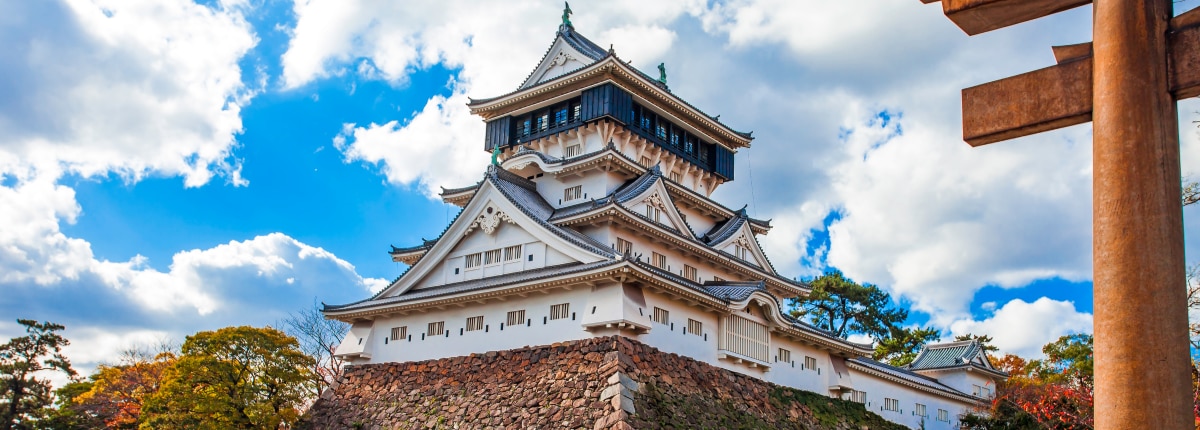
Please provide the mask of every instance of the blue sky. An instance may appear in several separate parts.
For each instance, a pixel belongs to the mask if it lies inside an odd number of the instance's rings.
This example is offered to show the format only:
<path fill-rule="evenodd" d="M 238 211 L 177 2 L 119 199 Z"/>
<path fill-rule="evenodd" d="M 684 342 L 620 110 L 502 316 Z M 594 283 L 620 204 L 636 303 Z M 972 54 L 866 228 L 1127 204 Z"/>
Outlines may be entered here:
<path fill-rule="evenodd" d="M 0 20 L 0 44 L 17 48 L 0 60 L 0 87 L 9 93 L 0 107 L 0 336 L 16 335 L 15 317 L 63 322 L 75 344 L 68 353 L 85 367 L 110 359 L 129 346 L 234 324 L 263 325 L 318 301 L 341 303 L 361 299 L 405 269 L 387 256 L 388 245 L 406 246 L 437 236 L 458 210 L 432 198 L 439 186 L 456 187 L 477 181 L 489 156 L 482 149 L 483 123 L 467 113 L 464 101 L 508 92 L 524 79 L 553 39 L 562 5 L 552 1 L 472 2 L 284 0 L 158 1 L 63 0 L 43 2 L 4 1 L 10 20 Z M 860 281 L 881 285 L 912 312 L 911 324 L 932 324 L 948 335 L 970 332 L 992 334 L 1003 349 L 1028 355 L 1059 334 L 1091 331 L 1090 128 L 1081 126 L 972 150 L 960 141 L 958 89 L 1052 64 L 1049 46 L 1090 40 L 1088 7 L 968 39 L 932 6 L 897 0 L 843 2 L 746 0 L 637 2 L 632 0 L 576 5 L 576 30 L 646 71 L 665 61 L 673 91 L 737 129 L 755 131 L 755 146 L 738 154 L 738 179 L 713 195 L 732 208 L 748 203 L 753 216 L 773 219 L 775 229 L 761 241 L 783 275 L 806 278 L 833 267 Z M 1200 107 L 1189 101 L 1180 105 L 1184 173 L 1195 173 L 1200 157 L 1191 123 Z M 1191 207 L 1184 214 L 1189 231 L 1200 219 Z M 1189 237 L 1189 256 L 1200 245 Z"/>

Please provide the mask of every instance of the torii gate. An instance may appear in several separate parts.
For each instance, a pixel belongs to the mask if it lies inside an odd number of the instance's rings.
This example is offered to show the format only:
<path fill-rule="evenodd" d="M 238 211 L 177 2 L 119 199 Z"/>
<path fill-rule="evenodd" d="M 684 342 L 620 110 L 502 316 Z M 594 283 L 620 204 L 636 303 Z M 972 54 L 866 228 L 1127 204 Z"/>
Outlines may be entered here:
<path fill-rule="evenodd" d="M 1200 12 L 1192 10 L 1173 18 L 1170 0 L 941 0 L 944 14 L 970 36 L 1093 3 L 1093 43 L 1053 48 L 1058 65 L 962 90 L 964 141 L 978 146 L 1093 120 L 1093 204 L 1095 419 L 1096 429 L 1195 429 L 1188 343 L 1178 132 L 1175 100 L 1200 95 Z"/>

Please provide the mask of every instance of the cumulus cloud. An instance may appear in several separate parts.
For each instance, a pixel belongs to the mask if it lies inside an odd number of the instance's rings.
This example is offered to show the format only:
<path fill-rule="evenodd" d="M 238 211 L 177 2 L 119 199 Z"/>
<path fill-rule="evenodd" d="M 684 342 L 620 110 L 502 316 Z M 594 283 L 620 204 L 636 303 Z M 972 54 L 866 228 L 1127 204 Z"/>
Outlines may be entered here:
<path fill-rule="evenodd" d="M 429 198 L 436 198 L 441 186 L 451 187 L 467 185 L 479 180 L 489 159 L 481 150 L 484 134 L 478 118 L 470 114 L 466 106 L 466 96 L 460 93 L 450 97 L 436 96 L 430 99 L 422 110 L 403 124 L 397 121 L 358 127 L 354 124 L 346 124 L 334 140 L 334 145 L 343 152 L 348 161 L 361 161 L 378 165 L 390 183 L 416 186 Z"/>
<path fill-rule="evenodd" d="M 34 19 L 9 19 L 0 24 L 0 39 L 10 52 L 0 59 L 0 87 L 6 95 L 0 103 L 0 172 L 26 177 L 36 174 L 56 176 L 62 170 L 86 176 L 102 176 L 114 171 L 132 182 L 149 174 L 182 175 L 187 186 L 200 186 L 219 173 L 235 184 L 244 184 L 232 152 L 241 128 L 240 109 L 255 92 L 243 85 L 238 61 L 256 42 L 253 32 L 239 12 L 219 6 L 207 7 L 188 1 L 146 1 L 72 0 L 61 2 L 15 2 L 6 8 L 10 16 L 38 17 Z"/>
<path fill-rule="evenodd" d="M 283 56 L 285 86 L 296 88 L 319 79 L 352 73 L 366 79 L 382 79 L 396 86 L 406 86 L 410 74 L 437 64 L 458 71 L 446 94 L 434 95 L 416 116 L 382 124 L 350 125 L 334 137 L 347 160 L 378 164 L 390 182 L 404 186 L 416 186 L 433 198 L 439 186 L 460 186 L 476 181 L 488 158 L 482 147 L 484 124 L 465 108 L 468 93 L 478 99 L 510 92 L 527 76 L 549 45 L 561 11 L 556 3 L 525 1 L 479 3 L 463 1 L 420 2 L 297 0 L 294 7 L 297 20 L 287 52 Z M 650 8 L 643 2 L 606 3 L 573 18 L 576 28 L 588 28 L 597 42 L 612 42 L 622 58 L 644 68 L 653 68 L 659 58 L 669 50 L 676 36 L 672 30 L 662 26 L 696 5 L 691 2 L 657 2 Z"/>
<path fill-rule="evenodd" d="M 995 311 L 990 317 L 979 321 L 971 320 L 960 320 L 950 324 L 950 333 L 955 336 L 967 334 L 988 335 L 993 338 L 993 344 L 1003 353 L 1012 353 L 1024 357 L 1039 357 L 1043 355 L 1041 351 L 1042 346 L 1055 340 L 1064 335 L 1092 332 L 1093 315 L 1077 311 L 1073 302 L 1052 300 L 1043 296 L 1031 303 L 1018 299 L 1014 299 Z"/>

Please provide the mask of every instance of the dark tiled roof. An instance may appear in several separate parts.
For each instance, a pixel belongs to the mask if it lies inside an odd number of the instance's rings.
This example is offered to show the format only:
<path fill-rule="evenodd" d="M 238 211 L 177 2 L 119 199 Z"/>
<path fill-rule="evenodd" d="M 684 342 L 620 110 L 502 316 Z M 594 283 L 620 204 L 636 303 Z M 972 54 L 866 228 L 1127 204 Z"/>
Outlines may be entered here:
<path fill-rule="evenodd" d="M 565 240 L 596 254 L 611 258 L 616 256 L 612 249 L 583 234 L 572 229 L 560 227 L 549 222 L 550 217 L 554 214 L 554 208 L 542 198 L 536 190 L 536 186 L 532 181 L 493 165 L 489 165 L 487 176 L 501 193 L 506 197 L 516 206 L 540 225 Z"/>
<path fill-rule="evenodd" d="M 761 291 L 766 292 L 764 281 L 737 282 L 735 281 L 706 281 L 700 286 L 711 295 L 722 298 L 722 299 L 730 302 L 743 301 L 756 291 Z"/>
<path fill-rule="evenodd" d="M 418 251 L 430 249 L 438 240 L 430 240 L 422 238 L 423 244 L 410 247 L 399 247 L 391 246 L 392 250 L 391 249 L 390 254 L 401 254 Z"/>
<path fill-rule="evenodd" d="M 575 31 L 573 26 L 567 25 L 560 25 L 558 34 L 562 36 L 565 42 L 594 61 L 598 61 L 604 58 L 609 52 Z"/>
<path fill-rule="evenodd" d="M 618 202 L 622 203 L 627 201 L 651 188 L 658 179 L 662 177 L 661 167 L 656 164 L 648 169 L 644 174 L 628 182 L 615 190 L 612 196 Z"/>
<path fill-rule="evenodd" d="M 969 364 L 981 350 L 980 344 L 975 341 L 961 341 L 955 342 L 925 346 L 907 368 L 917 370 L 958 366 Z"/>
<path fill-rule="evenodd" d="M 615 264 L 620 260 L 603 260 L 598 262 L 584 264 L 579 262 L 552 266 L 479 279 L 453 283 L 422 289 L 409 291 L 399 296 L 384 298 L 374 298 L 343 305 L 325 305 L 324 311 L 342 311 L 382 305 L 403 303 L 417 300 L 475 291 L 501 286 L 580 272 Z"/>
<path fill-rule="evenodd" d="M 440 195 L 445 196 L 445 195 L 456 194 L 463 192 L 474 190 L 478 189 L 482 182 L 476 182 L 478 183 L 469 186 L 458 188 L 452 188 L 448 189 L 444 187 L 440 187 L 442 188 Z"/>
<path fill-rule="evenodd" d="M 896 367 L 864 357 L 856 357 L 847 360 L 871 369 L 924 387 L 954 395 L 970 398 L 976 398 L 941 383 L 935 379 L 904 369 Z"/>

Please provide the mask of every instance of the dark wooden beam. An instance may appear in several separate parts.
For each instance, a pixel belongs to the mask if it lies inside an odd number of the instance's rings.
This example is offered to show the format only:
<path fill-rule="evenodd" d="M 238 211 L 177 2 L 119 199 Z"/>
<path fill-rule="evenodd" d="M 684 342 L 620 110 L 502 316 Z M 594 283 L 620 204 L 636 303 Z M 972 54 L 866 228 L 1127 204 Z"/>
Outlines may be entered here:
<path fill-rule="evenodd" d="M 1200 96 L 1200 8 L 1195 8 L 1173 18 L 1170 22 L 1171 31 L 1168 35 L 1169 57 L 1168 65 L 1171 91 L 1175 100 Z"/>
<path fill-rule="evenodd" d="M 941 0 L 944 14 L 968 35 L 975 35 L 1039 18 L 1062 11 L 1089 4 L 1092 0 Z M 920 0 L 924 3 L 932 3 L 940 0 Z"/>

